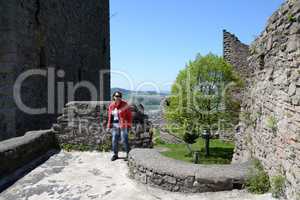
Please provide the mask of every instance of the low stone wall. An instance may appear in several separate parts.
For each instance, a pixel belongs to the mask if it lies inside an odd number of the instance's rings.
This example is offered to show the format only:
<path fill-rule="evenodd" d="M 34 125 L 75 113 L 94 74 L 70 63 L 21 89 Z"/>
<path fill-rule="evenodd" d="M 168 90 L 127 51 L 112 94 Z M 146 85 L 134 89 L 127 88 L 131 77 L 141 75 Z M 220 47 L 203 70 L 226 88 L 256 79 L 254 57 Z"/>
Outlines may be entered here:
<path fill-rule="evenodd" d="M 53 132 L 50 130 L 42 130 L 40 131 L 33 131 L 27 132 L 24 136 L 20 137 L 16 137 L 11 139 L 0 142 L 0 181 L 4 177 L 15 171 L 17 169 L 25 165 L 38 157 L 43 155 L 47 152 L 52 148 L 55 148 L 55 138 Z"/>
<path fill-rule="evenodd" d="M 241 164 L 223 165 L 199 165 L 185 162 L 165 157 L 162 155 L 155 149 L 133 149 L 129 154 L 128 167 L 129 165 L 129 176 L 137 181 L 171 191 L 190 192 L 202 192 L 219 191 L 237 189 L 241 189 L 245 183 L 247 175 L 252 166 L 249 161 Z"/>
<path fill-rule="evenodd" d="M 57 124 L 54 124 L 52 128 L 55 132 L 59 144 L 81 145 L 83 144 L 93 149 L 97 149 L 99 150 L 106 149 L 106 150 L 111 148 L 111 133 L 106 131 L 107 115 L 107 109 L 110 102 L 108 101 L 76 101 L 70 102 L 65 106 L 62 116 L 58 117 Z M 151 124 L 146 115 L 145 116 L 142 112 L 138 112 L 136 105 L 131 105 L 131 109 L 133 116 L 133 124 L 131 129 L 129 133 L 129 143 L 131 148 L 141 147 L 146 148 L 151 148 L 153 144 L 152 143 L 152 133 Z"/>

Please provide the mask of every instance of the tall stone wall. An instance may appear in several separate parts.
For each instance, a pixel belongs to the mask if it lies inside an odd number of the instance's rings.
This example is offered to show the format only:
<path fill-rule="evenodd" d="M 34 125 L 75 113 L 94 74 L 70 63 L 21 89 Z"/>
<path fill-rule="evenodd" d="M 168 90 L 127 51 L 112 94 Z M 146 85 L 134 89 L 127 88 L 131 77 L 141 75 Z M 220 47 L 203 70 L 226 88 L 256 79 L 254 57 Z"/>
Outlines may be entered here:
<path fill-rule="evenodd" d="M 300 1 L 286 1 L 269 19 L 266 28 L 256 40 L 250 46 L 251 55 L 248 59 L 250 68 L 255 69 L 249 78 L 249 84 L 246 89 L 241 112 L 241 120 L 236 137 L 236 147 L 233 162 L 241 162 L 247 160 L 252 157 L 259 159 L 271 177 L 279 175 L 286 177 L 285 188 L 285 196 L 290 200 L 300 199 L 300 93 Z"/>
<path fill-rule="evenodd" d="M 231 64 L 234 68 L 241 76 L 246 76 L 253 71 L 248 66 L 247 58 L 249 55 L 249 46 L 241 42 L 240 41 L 235 35 L 225 30 L 223 30 L 223 56 L 226 61 Z"/>
<path fill-rule="evenodd" d="M 66 102 L 76 100 L 110 100 L 110 76 L 107 72 L 102 79 L 99 70 L 110 70 L 109 0 L 25 0 L 11 0 L 9 1 L 0 1 L 0 31 L 1 35 L 0 42 L 0 102 L 1 106 L 0 117 L 0 140 L 24 134 L 28 130 L 46 129 L 51 127 Z M 16 104 L 13 98 L 13 85 L 20 74 L 31 69 L 37 69 L 47 73 L 43 75 L 36 75 L 28 77 L 23 83 L 20 97 L 25 105 L 32 108 L 46 108 L 46 114 L 39 114 L 33 115 L 23 111 Z M 92 98 L 85 87 L 77 88 L 74 99 L 67 99 L 68 93 L 72 91 L 67 85 L 78 83 L 82 81 L 89 81 L 96 88 L 98 95 L 97 99 Z M 54 79 L 47 81 L 52 73 Z M 99 83 L 103 80 L 103 84 Z"/>
<path fill-rule="evenodd" d="M 244 81 L 250 74 L 254 71 L 250 69 L 248 65 L 247 58 L 249 55 L 249 46 L 241 42 L 238 38 L 238 37 L 231 33 L 225 30 L 223 30 L 223 56 L 226 61 L 232 65 L 234 69 L 240 76 Z M 238 104 L 234 112 L 235 112 L 235 117 L 233 121 L 232 119 L 233 127 L 237 125 L 239 121 L 240 104 L 241 104 L 243 96 L 243 92 L 245 92 L 240 88 L 235 88 L 232 90 L 232 94 L 234 99 Z M 234 139 L 234 128 L 232 130 L 228 130 L 225 132 L 221 132 L 219 136 L 221 139 L 232 140 Z M 245 86 L 249 83 L 245 82 Z"/>

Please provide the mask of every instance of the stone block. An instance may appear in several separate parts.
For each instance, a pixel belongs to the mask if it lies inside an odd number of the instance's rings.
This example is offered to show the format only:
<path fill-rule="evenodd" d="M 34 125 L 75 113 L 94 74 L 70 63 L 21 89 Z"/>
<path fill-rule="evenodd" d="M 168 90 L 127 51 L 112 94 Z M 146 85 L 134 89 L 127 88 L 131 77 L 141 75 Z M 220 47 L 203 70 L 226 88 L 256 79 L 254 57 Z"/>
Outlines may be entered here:
<path fill-rule="evenodd" d="M 176 178 L 169 176 L 165 176 L 164 179 L 164 181 L 169 183 L 172 184 L 176 184 L 177 180 L 176 182 Z"/>

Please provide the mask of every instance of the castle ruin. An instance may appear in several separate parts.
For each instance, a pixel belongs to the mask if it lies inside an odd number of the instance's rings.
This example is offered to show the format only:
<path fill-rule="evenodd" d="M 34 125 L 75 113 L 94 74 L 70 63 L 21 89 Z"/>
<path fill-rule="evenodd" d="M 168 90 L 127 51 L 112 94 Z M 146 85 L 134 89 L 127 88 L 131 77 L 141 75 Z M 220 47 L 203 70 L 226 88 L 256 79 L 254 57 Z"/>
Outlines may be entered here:
<path fill-rule="evenodd" d="M 246 87 L 243 89 L 243 93 L 239 125 L 235 137 L 236 144 L 233 163 L 238 163 L 255 158 L 261 161 L 262 164 L 270 177 L 270 181 L 274 177 L 284 177 L 284 192 L 283 196 L 288 199 L 300 199 L 300 186 L 299 182 L 300 172 L 300 120 L 300 22 L 300 1 L 286 1 L 268 20 L 266 27 L 254 42 L 249 46 L 249 56 L 246 56 L 246 45 L 241 44 L 237 38 L 224 30 L 224 58 L 235 67 L 235 68 L 247 81 Z"/>
<path fill-rule="evenodd" d="M 27 131 L 50 128 L 66 103 L 71 100 L 68 96 L 72 88 L 75 93 L 73 100 L 110 100 L 110 47 L 109 24 L 109 0 L 25 0 L 10 0 L 8 1 L 0 1 L 0 30 L 1 34 L 0 41 L 0 101 L 1 105 L 0 118 L 0 140 L 22 135 Z M 27 77 L 21 84 L 21 94 L 14 97 L 14 87 L 19 76 L 29 70 L 35 70 L 33 75 Z M 96 87 L 98 95 L 97 99 L 93 98 L 85 87 L 75 88 L 76 83 L 87 81 Z M 19 101 L 31 108 L 46 108 L 42 114 L 29 114 L 25 112 L 15 103 Z"/>

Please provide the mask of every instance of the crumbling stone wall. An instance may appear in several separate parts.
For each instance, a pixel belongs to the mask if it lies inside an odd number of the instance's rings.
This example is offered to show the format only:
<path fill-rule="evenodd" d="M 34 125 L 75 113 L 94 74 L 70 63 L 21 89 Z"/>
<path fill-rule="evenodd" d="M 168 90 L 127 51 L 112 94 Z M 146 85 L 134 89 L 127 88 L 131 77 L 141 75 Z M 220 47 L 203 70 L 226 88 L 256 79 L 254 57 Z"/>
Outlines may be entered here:
<path fill-rule="evenodd" d="M 289 199 L 300 199 L 300 101 L 300 1 L 286 1 L 269 19 L 266 28 L 256 40 L 251 45 L 251 55 L 248 59 L 250 68 L 254 70 L 249 79 L 250 83 L 246 89 L 241 112 L 241 120 L 236 137 L 236 147 L 233 162 L 241 162 L 249 159 L 253 157 L 259 159 L 271 177 L 279 175 L 286 177 L 285 196 Z"/>
<path fill-rule="evenodd" d="M 252 72 L 251 68 L 248 67 L 247 57 L 249 56 L 249 46 L 241 42 L 240 41 L 235 35 L 225 30 L 223 30 L 223 56 L 226 61 L 231 64 L 234 68 L 241 76 L 246 77 Z"/>
<path fill-rule="evenodd" d="M 107 109 L 110 102 L 108 101 L 95 102 L 91 101 L 88 102 L 84 101 L 75 101 L 73 102 L 69 102 L 64 109 L 64 113 L 57 118 L 57 124 L 52 125 L 55 132 L 59 144 L 64 145 L 71 145 L 78 146 L 83 145 L 88 147 L 86 148 L 101 150 L 111 150 L 111 133 L 106 131 L 107 115 Z M 132 149 L 138 147 L 143 148 L 152 148 L 153 145 L 152 140 L 152 125 L 147 116 L 137 109 L 136 105 L 130 105 L 130 108 L 133 115 L 133 124 L 129 134 L 129 144 Z"/>
<path fill-rule="evenodd" d="M 226 61 L 232 65 L 234 70 L 240 75 L 241 79 L 246 80 L 248 80 L 246 78 L 251 74 L 253 70 L 248 66 L 247 58 L 249 55 L 249 46 L 241 42 L 238 38 L 238 37 L 231 33 L 225 30 L 223 30 L 223 56 Z M 234 121 L 233 119 L 232 121 L 233 128 L 237 125 L 239 120 L 238 117 L 240 110 L 240 105 L 242 101 L 243 96 L 243 92 L 244 92 L 242 88 L 232 88 L 232 92 L 231 93 L 236 103 L 236 106 L 234 111 L 235 115 Z M 228 130 L 220 132 L 219 135 L 220 138 L 226 140 L 233 140 L 234 138 L 234 128 Z M 247 85 L 247 81 L 245 81 L 244 84 Z"/>
<path fill-rule="evenodd" d="M 110 74 L 106 73 L 104 76 L 100 76 L 100 70 L 110 70 L 109 19 L 109 0 L 25 0 L 10 0 L 8 1 L 0 1 L 0 31 L 1 35 L 0 42 L 0 102 L 1 106 L 0 117 L 0 140 L 24 134 L 26 131 L 33 130 L 50 128 L 66 102 L 74 100 L 110 100 Z M 13 86 L 18 76 L 29 69 L 33 69 L 46 70 L 47 74 L 46 76 L 37 75 L 27 78 L 22 84 L 21 98 L 24 104 L 32 108 L 46 108 L 47 113 L 34 115 L 23 112 L 15 103 L 13 96 Z M 98 99 L 92 99 L 85 88 L 80 88 L 76 90 L 75 99 L 67 99 L 67 94 L 71 91 L 67 87 L 67 82 L 72 82 L 74 85 L 81 81 L 88 81 L 94 85 L 99 95 Z M 55 79 L 47 83 L 47 77 L 53 72 L 47 71 L 50 67 L 54 68 L 53 74 Z M 59 96 L 58 83 L 65 86 L 60 87 L 63 95 Z M 46 88 L 53 88 L 50 92 Z M 64 73 L 58 72 L 63 69 Z M 99 83 L 103 80 L 103 84 Z"/>

